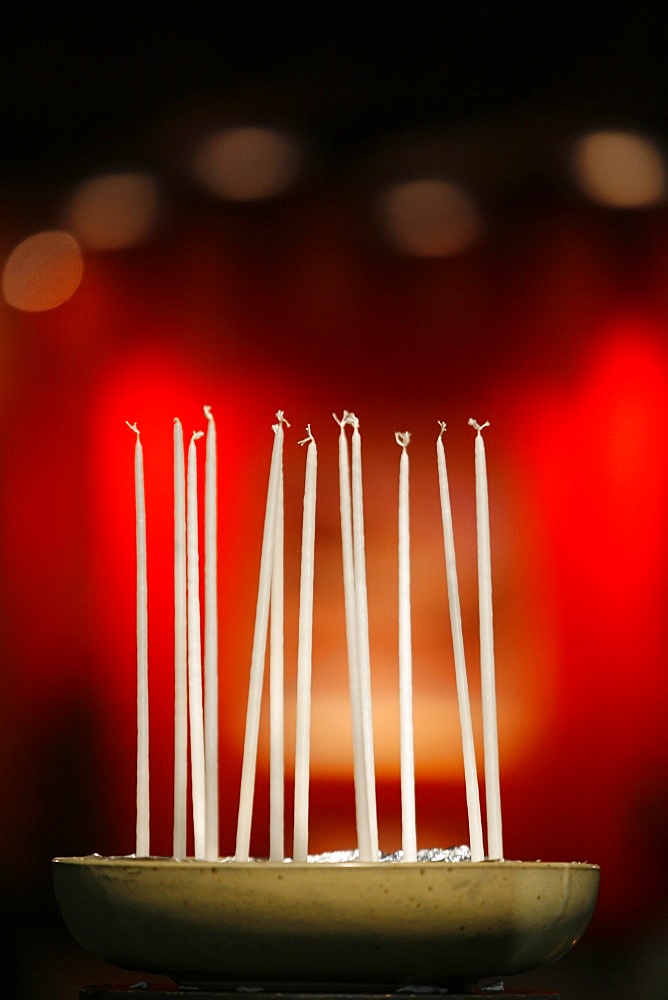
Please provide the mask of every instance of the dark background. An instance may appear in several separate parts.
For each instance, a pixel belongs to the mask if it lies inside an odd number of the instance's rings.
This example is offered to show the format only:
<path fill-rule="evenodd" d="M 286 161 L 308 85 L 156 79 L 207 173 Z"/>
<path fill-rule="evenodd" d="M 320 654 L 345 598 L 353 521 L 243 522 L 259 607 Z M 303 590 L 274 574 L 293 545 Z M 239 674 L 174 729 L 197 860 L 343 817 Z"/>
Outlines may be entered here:
<path fill-rule="evenodd" d="M 547 2 L 539 6 L 520 2 L 492 5 L 474 1 L 469 3 L 360 4 L 297 3 L 222 5 L 214 17 L 206 4 L 173 9 L 162 4 L 47 7 L 38 12 L 30 5 L 7 4 L 2 37 L 3 69 L 3 176 L 8 179 L 61 174 L 92 147 L 120 154 L 174 104 L 217 92 L 226 96 L 269 89 L 284 111 L 315 128 L 331 153 L 350 154 L 363 150 L 391 131 L 443 122 L 478 124 L 512 116 L 625 121 L 663 133 L 666 125 L 665 20 L 656 4 L 609 3 L 604 11 Z"/>

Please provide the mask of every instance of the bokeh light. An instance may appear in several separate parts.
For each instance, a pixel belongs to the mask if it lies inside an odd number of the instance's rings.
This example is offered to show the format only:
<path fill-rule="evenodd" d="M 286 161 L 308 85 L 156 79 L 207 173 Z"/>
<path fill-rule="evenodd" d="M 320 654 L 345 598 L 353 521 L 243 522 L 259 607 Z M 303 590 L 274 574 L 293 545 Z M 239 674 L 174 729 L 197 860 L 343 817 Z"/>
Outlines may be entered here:
<path fill-rule="evenodd" d="M 125 172 L 104 174 L 85 181 L 76 190 L 69 204 L 69 225 L 83 246 L 97 250 L 112 250 L 133 246 L 144 242 L 154 231 L 158 217 L 159 199 L 156 182 L 149 174 L 140 172 Z"/>
<path fill-rule="evenodd" d="M 609 207 L 630 209 L 650 207 L 658 204 L 664 199 L 666 191 L 666 171 L 664 158 L 654 142 L 647 137 L 630 131 L 593 131 L 576 142 L 573 165 L 578 185 L 588 197 Z"/>
<path fill-rule="evenodd" d="M 300 173 L 303 161 L 303 153 L 297 141 L 286 133 L 274 128 L 247 126 L 216 131 L 201 142 L 194 152 L 191 163 L 192 173 L 202 186 L 218 197 L 234 201 L 251 201 L 267 199 L 280 194 L 292 185 Z"/>
<path fill-rule="evenodd" d="M 11 253 L 4 266 L 2 284 L 6 302 L 17 309 L 29 312 L 38 312 L 53 309 L 69 299 L 79 286 L 83 271 L 81 251 L 77 242 L 69 232 L 56 230 L 37 233 L 20 242 Z"/>
<path fill-rule="evenodd" d="M 394 247 L 407 254 L 419 257 L 438 257 L 458 254 L 472 245 L 478 237 L 482 226 L 480 214 L 474 201 L 461 185 L 456 182 L 438 179 L 419 179 L 396 184 L 385 191 L 381 200 L 381 217 L 388 239 Z"/>

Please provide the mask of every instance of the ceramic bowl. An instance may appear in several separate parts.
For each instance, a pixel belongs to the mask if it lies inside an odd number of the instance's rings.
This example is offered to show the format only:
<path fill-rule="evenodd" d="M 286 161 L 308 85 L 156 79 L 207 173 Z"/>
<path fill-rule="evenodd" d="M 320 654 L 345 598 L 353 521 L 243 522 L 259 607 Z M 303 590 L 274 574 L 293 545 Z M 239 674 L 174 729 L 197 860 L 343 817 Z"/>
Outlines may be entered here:
<path fill-rule="evenodd" d="M 575 944 L 590 922 L 598 892 L 599 868 L 591 864 L 505 861 L 472 863 L 282 863 L 88 857 L 55 858 L 53 868 L 56 898 L 65 923 L 79 943 L 92 954 L 126 970 L 164 975 L 181 985 L 325 985 L 355 984 L 358 988 L 467 983 L 529 971 L 560 958 Z"/>

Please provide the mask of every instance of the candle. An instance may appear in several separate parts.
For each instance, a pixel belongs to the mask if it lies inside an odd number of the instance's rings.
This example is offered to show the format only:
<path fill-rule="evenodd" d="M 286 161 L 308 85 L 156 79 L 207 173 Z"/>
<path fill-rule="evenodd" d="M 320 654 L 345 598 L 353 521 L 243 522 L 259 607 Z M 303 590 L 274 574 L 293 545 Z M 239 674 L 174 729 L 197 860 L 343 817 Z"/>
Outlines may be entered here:
<path fill-rule="evenodd" d="M 194 848 L 195 858 L 202 859 L 205 854 L 205 774 L 203 720 L 201 641 L 200 628 L 199 561 L 199 538 L 197 496 L 197 459 L 196 442 L 204 433 L 199 431 L 192 434 L 188 451 L 187 472 L 187 562 L 188 676 L 191 760 Z"/>
<path fill-rule="evenodd" d="M 146 523 L 144 483 L 143 451 L 137 424 L 126 423 L 136 433 L 135 456 L 136 548 L 136 616 L 137 646 L 137 775 L 136 798 L 136 857 L 150 857 L 149 749 L 148 658 L 147 552 L 146 547 Z"/>
<path fill-rule="evenodd" d="M 180 859 L 186 856 L 187 774 L 187 744 L 188 734 L 187 711 L 187 643 L 186 596 L 186 499 L 183 430 L 179 419 L 174 419 L 174 641 L 175 647 L 174 666 L 175 670 L 174 717 L 174 795 L 173 856 Z"/>
<path fill-rule="evenodd" d="M 272 453 L 266 503 L 252 653 L 243 755 L 235 855 L 237 861 L 249 860 L 250 837 L 261 702 L 272 577 L 273 551 L 274 547 L 282 464 L 283 438 L 283 424 L 289 426 L 281 410 L 277 414 L 278 423 L 272 426 L 275 434 Z"/>
<path fill-rule="evenodd" d="M 357 651 L 359 667 L 363 749 L 369 836 L 368 852 L 361 860 L 378 862 L 378 833 L 377 824 L 373 732 L 368 624 L 368 610 L 366 576 L 361 451 L 361 437 L 359 431 L 359 421 L 353 413 L 347 417 L 353 428 L 352 441 L 352 492 L 353 542 Z"/>
<path fill-rule="evenodd" d="M 441 431 L 437 439 L 437 461 L 446 569 L 447 587 L 454 655 L 456 683 L 462 744 L 471 856 L 472 861 L 482 861 L 484 857 L 480 803 L 474 742 L 461 617 L 449 487 L 446 462 L 442 436 L 446 428 L 445 423 L 440 422 Z"/>
<path fill-rule="evenodd" d="M 218 858 L 218 661 L 217 568 L 217 477 L 216 428 L 210 406 L 203 407 L 208 422 L 204 498 L 204 661 L 201 646 L 197 447 L 202 431 L 192 434 L 185 468 L 182 424 L 174 419 L 174 858 L 187 856 L 188 727 L 190 731 L 194 856 L 211 862 Z M 284 414 L 278 410 L 267 490 L 244 743 L 235 860 L 248 862 L 266 646 L 269 635 L 270 861 L 284 861 L 284 787 L 284 493 L 283 472 Z M 360 861 L 379 860 L 374 756 L 362 474 L 361 438 L 357 416 L 345 410 L 339 424 L 339 481 L 345 611 L 353 737 L 356 816 Z M 317 449 L 309 424 L 302 446 L 308 443 L 304 487 L 298 638 L 293 860 L 308 860 L 311 700 Z M 494 654 L 488 485 L 482 424 L 469 420 L 476 431 L 475 456 L 481 676 L 488 857 L 494 861 L 503 857 Z M 412 659 L 409 463 L 410 433 L 394 434 L 400 448 L 398 522 L 398 641 L 402 851 L 404 861 L 417 861 Z M 150 856 L 147 550 L 143 455 L 138 425 L 127 423 L 135 434 L 135 473 L 137 576 L 137 805 L 136 856 Z M 458 590 L 451 508 L 443 439 L 446 425 L 439 421 L 441 430 L 436 443 L 447 582 L 464 763 L 472 861 L 484 859 L 480 804 Z M 346 427 L 352 426 L 352 461 L 350 466 Z"/>
<path fill-rule="evenodd" d="M 298 640 L 295 771 L 293 861 L 306 861 L 308 856 L 309 772 L 310 752 L 310 728 L 313 606 L 317 457 L 316 444 L 309 425 L 307 429 L 308 437 L 298 443 L 303 446 L 308 443 L 303 507 Z"/>
<path fill-rule="evenodd" d="M 471 418 L 468 423 L 477 431 L 475 442 L 476 506 L 478 561 L 481 675 L 483 721 L 483 734 L 487 817 L 487 836 L 488 856 L 490 860 L 503 859 L 503 853 L 496 707 L 491 566 L 489 514 L 486 462 L 484 441 L 481 432 L 489 423 L 479 424 Z"/>
<path fill-rule="evenodd" d="M 205 610 L 204 627 L 205 752 L 205 842 L 204 855 L 206 860 L 216 860 L 219 854 L 218 734 L 218 617 L 217 594 L 217 472 L 216 427 L 210 406 L 204 406 L 204 412 L 207 422 L 204 508 L 205 529 L 204 550 L 204 606 Z"/>
<path fill-rule="evenodd" d="M 281 862 L 284 858 L 284 645 L 284 517 L 283 472 L 280 468 L 273 553 L 270 604 L 270 653 L 269 657 L 270 677 L 269 681 L 270 695 L 270 842 L 269 860 Z"/>
<path fill-rule="evenodd" d="M 356 615 L 350 476 L 348 449 L 345 427 L 349 422 L 349 413 L 345 410 L 341 419 L 332 414 L 340 428 L 338 456 L 340 506 L 345 616 L 353 747 L 353 766 L 358 846 L 361 857 L 369 857 L 371 853 L 369 837 L 369 811 L 367 803 L 366 771 L 364 760 L 364 748 L 359 667 Z"/>
<path fill-rule="evenodd" d="M 417 860 L 415 802 L 414 742 L 413 737 L 411 618 L 410 597 L 410 536 L 409 513 L 409 462 L 407 449 L 410 441 L 410 432 L 397 432 L 394 437 L 401 448 L 399 484 L 398 533 L 398 614 L 399 660 L 400 732 L 400 773 L 402 816 L 402 849 L 404 862 L 413 862 Z"/>

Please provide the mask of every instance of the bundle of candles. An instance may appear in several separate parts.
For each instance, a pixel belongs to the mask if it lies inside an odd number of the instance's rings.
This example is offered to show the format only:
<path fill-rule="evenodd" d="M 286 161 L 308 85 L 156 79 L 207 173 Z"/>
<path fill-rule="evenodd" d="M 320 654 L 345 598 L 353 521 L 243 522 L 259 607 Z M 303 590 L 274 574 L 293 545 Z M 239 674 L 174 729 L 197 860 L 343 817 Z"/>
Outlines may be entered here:
<path fill-rule="evenodd" d="M 204 860 L 219 860 L 218 739 L 217 477 L 216 428 L 211 408 L 207 406 L 203 566 L 204 594 L 203 651 L 200 597 L 197 442 L 204 432 L 193 433 L 185 459 L 183 429 L 179 419 L 174 420 L 174 598 L 175 680 L 173 856 L 186 858 L 188 770 L 190 774 L 194 857 Z M 487 853 L 484 849 L 476 761 L 458 589 L 454 541 L 442 422 L 436 443 L 446 574 L 462 742 L 471 861 L 503 859 L 496 708 L 488 493 L 483 425 L 469 421 L 475 431 L 475 456 L 482 710 L 487 832 Z M 284 535 L 283 478 L 284 413 L 277 412 L 265 511 L 250 677 L 234 861 L 248 862 L 265 662 L 269 644 L 270 748 L 270 861 L 284 861 L 283 582 Z M 376 862 L 381 857 L 378 846 L 365 553 L 361 438 L 358 417 L 346 411 L 339 420 L 339 478 L 344 600 L 353 745 L 353 770 L 359 861 Z M 303 510 L 297 667 L 293 861 L 308 862 L 309 753 L 317 459 L 316 443 L 309 427 L 301 445 L 307 445 Z M 402 833 L 401 861 L 417 860 L 413 734 L 409 506 L 409 432 L 395 434 L 399 449 L 398 583 L 400 762 Z M 147 567 L 143 453 L 138 425 L 128 424 L 136 434 L 135 463 L 137 569 L 137 796 L 136 857 L 150 857 Z"/>

